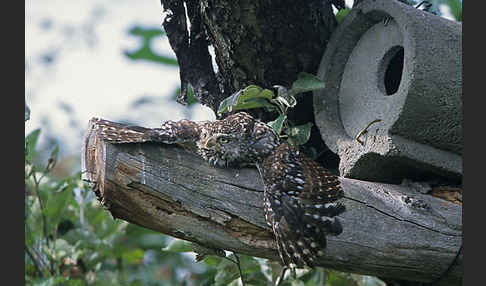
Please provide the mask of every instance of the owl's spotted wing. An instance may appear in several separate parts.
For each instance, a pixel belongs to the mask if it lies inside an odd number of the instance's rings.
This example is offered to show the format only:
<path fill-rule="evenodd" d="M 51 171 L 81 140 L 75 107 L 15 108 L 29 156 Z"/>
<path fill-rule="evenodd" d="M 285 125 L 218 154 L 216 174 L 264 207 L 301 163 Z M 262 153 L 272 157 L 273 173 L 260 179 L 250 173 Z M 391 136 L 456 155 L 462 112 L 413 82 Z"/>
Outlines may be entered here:
<path fill-rule="evenodd" d="M 339 183 L 338 177 L 325 169 L 298 151 L 298 149 L 287 144 L 281 144 L 273 155 L 265 159 L 260 167 L 265 186 L 265 210 L 267 222 L 272 228 L 276 238 L 280 256 L 282 261 L 286 265 L 292 263 L 298 266 L 308 265 L 312 267 L 317 258 L 323 255 L 326 244 L 326 235 L 339 235 L 342 231 L 342 226 L 336 216 L 344 211 L 344 205 L 337 201 L 344 195 Z"/>
<path fill-rule="evenodd" d="M 197 141 L 199 138 L 201 124 L 189 120 L 173 121 L 167 121 L 162 124 L 160 128 L 147 128 L 138 126 L 123 124 L 97 118 L 93 118 L 91 121 L 91 128 L 97 131 L 105 141 L 112 143 L 132 143 L 155 142 L 170 144 L 178 143 L 193 142 Z"/>

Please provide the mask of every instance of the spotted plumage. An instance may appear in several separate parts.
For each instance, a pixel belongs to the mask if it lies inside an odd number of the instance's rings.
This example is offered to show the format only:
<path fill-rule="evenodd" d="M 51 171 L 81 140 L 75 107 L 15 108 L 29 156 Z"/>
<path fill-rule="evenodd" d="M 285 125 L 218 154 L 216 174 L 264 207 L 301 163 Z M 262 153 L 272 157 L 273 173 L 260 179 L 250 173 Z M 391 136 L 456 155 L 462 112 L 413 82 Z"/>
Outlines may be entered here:
<path fill-rule="evenodd" d="M 337 216 L 345 210 L 344 205 L 338 200 L 344 196 L 337 176 L 331 173 L 300 152 L 298 148 L 280 140 L 279 136 L 266 124 L 255 119 L 245 112 L 239 112 L 222 120 L 197 122 L 186 120 L 165 122 L 158 128 L 147 128 L 136 126 L 130 126 L 94 118 L 91 126 L 97 130 L 105 141 L 113 143 L 127 143 L 156 142 L 171 144 L 178 144 L 195 151 L 212 165 L 222 167 L 231 166 L 256 165 L 264 181 L 264 207 L 266 221 L 274 232 L 280 257 L 284 265 L 305 266 L 314 266 L 319 257 L 324 255 L 327 235 L 339 235 L 342 231 L 342 226 Z"/>
<path fill-rule="evenodd" d="M 264 204 L 266 219 L 267 223 L 271 226 L 275 234 L 281 260 L 287 265 L 294 264 L 298 266 L 313 266 L 318 258 L 323 255 L 326 244 L 326 235 L 339 235 L 342 231 L 342 226 L 337 216 L 345 210 L 344 205 L 337 201 L 344 196 L 337 176 L 331 173 L 300 152 L 297 147 L 282 142 L 276 149 L 272 155 L 264 159 L 259 168 L 265 185 Z"/>

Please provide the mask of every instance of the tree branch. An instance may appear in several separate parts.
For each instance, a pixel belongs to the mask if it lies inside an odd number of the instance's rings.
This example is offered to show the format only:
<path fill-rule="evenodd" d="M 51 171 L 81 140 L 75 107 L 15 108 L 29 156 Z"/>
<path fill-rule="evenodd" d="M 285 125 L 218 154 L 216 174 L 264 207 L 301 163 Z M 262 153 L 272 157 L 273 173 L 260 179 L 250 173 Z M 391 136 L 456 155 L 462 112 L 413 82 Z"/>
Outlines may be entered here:
<path fill-rule="evenodd" d="M 175 146 L 149 143 L 116 145 L 105 143 L 91 127 L 85 136 L 82 157 L 83 178 L 96 184 L 94 190 L 102 203 L 113 216 L 169 235 L 210 247 L 223 249 L 278 261 L 278 256 L 272 232 L 265 222 L 263 211 L 263 185 L 257 170 L 252 168 L 234 169 L 219 169 L 211 167 L 195 155 Z M 340 216 L 344 230 L 338 237 L 328 237 L 328 246 L 324 255 L 317 265 L 347 272 L 352 272 L 396 279 L 429 283 L 441 278 L 441 285 L 458 285 L 462 279 L 462 253 L 456 258 L 462 244 L 462 206 L 421 193 L 403 186 L 377 183 L 341 178 L 345 195 L 346 212 Z"/>

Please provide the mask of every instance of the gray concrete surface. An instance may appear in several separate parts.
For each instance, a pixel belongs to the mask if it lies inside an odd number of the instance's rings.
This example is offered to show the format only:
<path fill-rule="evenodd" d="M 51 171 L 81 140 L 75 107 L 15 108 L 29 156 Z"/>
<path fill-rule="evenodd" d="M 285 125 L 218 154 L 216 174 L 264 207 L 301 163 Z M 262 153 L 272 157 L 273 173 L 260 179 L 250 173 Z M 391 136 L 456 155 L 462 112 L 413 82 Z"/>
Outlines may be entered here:
<path fill-rule="evenodd" d="M 462 25 L 396 1 L 378 0 L 365 1 L 350 11 L 334 33 L 321 61 L 318 76 L 325 81 L 327 87 L 314 93 L 314 107 L 316 123 L 327 146 L 340 156 L 340 172 L 342 176 L 360 179 L 389 182 L 397 182 L 404 178 L 418 178 L 441 176 L 459 181 L 462 175 Z M 354 138 L 366 125 L 376 119 L 382 120 L 372 125 L 361 138 L 363 145 Z M 386 24 L 382 21 L 389 18 Z"/>

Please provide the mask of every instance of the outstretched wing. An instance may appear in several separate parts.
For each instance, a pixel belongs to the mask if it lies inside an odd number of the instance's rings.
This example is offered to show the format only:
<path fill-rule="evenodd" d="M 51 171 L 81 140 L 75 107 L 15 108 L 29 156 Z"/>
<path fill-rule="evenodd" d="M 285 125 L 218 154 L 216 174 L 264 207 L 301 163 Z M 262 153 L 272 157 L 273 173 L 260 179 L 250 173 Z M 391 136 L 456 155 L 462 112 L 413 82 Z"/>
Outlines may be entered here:
<path fill-rule="evenodd" d="M 138 143 L 150 141 L 150 137 L 148 136 L 150 129 L 138 126 L 133 126 L 114 122 L 98 118 L 92 118 L 90 121 L 90 125 L 92 129 L 99 133 L 104 140 L 111 143 Z"/>
<path fill-rule="evenodd" d="M 276 238 L 280 256 L 285 265 L 294 264 L 298 266 L 308 265 L 312 267 L 316 259 L 324 254 L 324 250 L 326 246 L 326 235 L 338 235 L 343 231 L 339 220 L 336 216 L 342 213 L 346 209 L 338 200 L 344 196 L 337 176 L 331 173 L 297 150 L 298 149 L 287 144 L 281 144 L 272 156 L 268 157 L 259 168 L 265 183 L 265 209 L 267 222 L 271 225 Z"/>
<path fill-rule="evenodd" d="M 98 132 L 105 141 L 116 144 L 123 143 L 161 142 L 159 143 L 173 144 L 178 143 L 180 144 L 188 142 L 194 143 L 199 139 L 200 133 L 200 125 L 199 123 L 187 120 L 175 121 L 167 121 L 162 124 L 160 128 L 147 128 L 138 126 L 123 124 L 97 118 L 92 118 L 90 121 L 90 126 Z"/>

